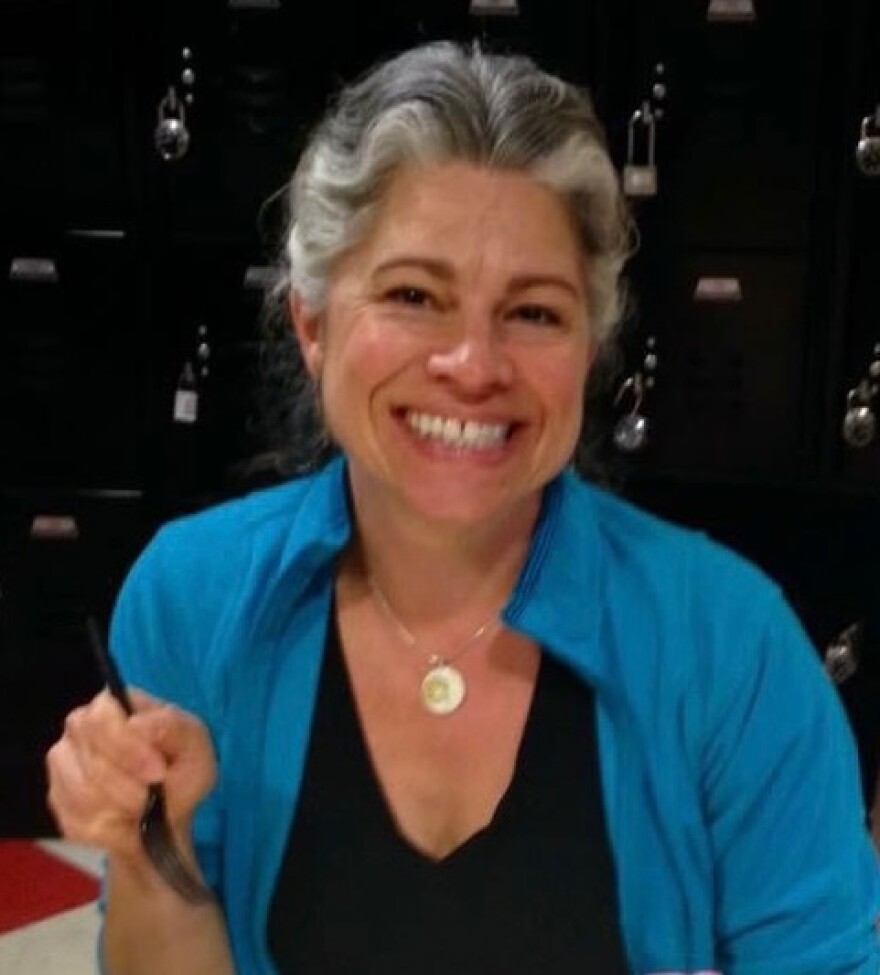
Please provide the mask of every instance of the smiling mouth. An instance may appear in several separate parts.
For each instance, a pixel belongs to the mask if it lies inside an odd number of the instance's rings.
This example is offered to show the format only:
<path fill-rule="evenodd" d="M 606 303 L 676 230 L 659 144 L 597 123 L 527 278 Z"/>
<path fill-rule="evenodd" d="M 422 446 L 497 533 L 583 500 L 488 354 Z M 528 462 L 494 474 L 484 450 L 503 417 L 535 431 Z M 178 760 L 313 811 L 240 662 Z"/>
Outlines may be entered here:
<path fill-rule="evenodd" d="M 461 450 L 489 450 L 503 445 L 509 438 L 514 426 L 510 423 L 486 423 L 473 420 L 461 420 L 454 418 L 408 410 L 403 416 L 405 424 L 420 438 L 448 447 Z"/>

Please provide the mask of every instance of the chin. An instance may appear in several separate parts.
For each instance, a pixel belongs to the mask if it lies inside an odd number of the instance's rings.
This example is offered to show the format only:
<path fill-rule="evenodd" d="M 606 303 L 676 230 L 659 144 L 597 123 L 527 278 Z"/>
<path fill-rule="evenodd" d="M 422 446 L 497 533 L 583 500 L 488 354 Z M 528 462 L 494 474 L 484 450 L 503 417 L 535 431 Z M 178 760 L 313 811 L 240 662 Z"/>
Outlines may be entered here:
<path fill-rule="evenodd" d="M 540 490 L 513 495 L 506 491 L 496 493 L 460 490 L 451 492 L 417 491 L 407 494 L 407 506 L 425 521 L 452 530 L 477 529 L 495 522 L 509 522 L 518 511 L 531 517 L 540 507 Z"/>

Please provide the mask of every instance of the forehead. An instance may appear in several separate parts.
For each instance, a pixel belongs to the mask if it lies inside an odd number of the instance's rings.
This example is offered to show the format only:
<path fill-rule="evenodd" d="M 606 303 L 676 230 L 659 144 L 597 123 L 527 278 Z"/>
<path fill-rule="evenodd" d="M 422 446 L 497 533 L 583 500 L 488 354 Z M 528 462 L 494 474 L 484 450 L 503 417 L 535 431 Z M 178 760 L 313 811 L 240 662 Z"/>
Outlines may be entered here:
<path fill-rule="evenodd" d="M 403 168 L 394 175 L 386 190 L 371 229 L 363 243 L 364 256 L 379 259 L 391 251 L 419 251 L 457 265 L 477 255 L 509 264 L 552 264 L 555 268 L 578 276 L 584 259 L 573 220 L 563 199 L 553 190 L 525 174 L 457 162 L 439 165 Z"/>

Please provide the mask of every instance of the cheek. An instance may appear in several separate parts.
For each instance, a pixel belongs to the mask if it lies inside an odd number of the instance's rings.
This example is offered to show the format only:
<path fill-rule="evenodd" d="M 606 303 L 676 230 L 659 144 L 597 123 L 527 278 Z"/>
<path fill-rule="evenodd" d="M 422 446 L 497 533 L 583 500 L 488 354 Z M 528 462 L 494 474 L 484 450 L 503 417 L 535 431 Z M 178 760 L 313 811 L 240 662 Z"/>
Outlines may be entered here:
<path fill-rule="evenodd" d="M 360 410 L 367 412 L 371 397 L 412 360 L 412 350 L 405 342 L 395 341 L 392 330 L 376 322 L 361 320 L 333 334 L 326 348 L 322 383 L 325 411 L 330 417 L 343 410 L 349 413 Z"/>
<path fill-rule="evenodd" d="M 549 436 L 548 448 L 554 461 L 566 462 L 576 450 L 584 419 L 584 393 L 588 370 L 587 365 L 578 365 L 576 355 L 572 353 L 565 361 L 560 361 L 555 368 L 546 372 L 543 378 L 543 385 L 547 424 L 544 437 Z"/>
<path fill-rule="evenodd" d="M 409 320 L 405 316 L 372 312 L 364 314 L 353 322 L 340 337 L 340 353 L 352 369 L 356 369 L 375 377 L 390 377 L 415 363 L 426 362 L 429 353 L 436 344 L 436 336 L 426 323 Z"/>
<path fill-rule="evenodd" d="M 580 424 L 583 405 L 585 387 L 588 374 L 588 364 L 579 359 L 578 354 L 572 354 L 557 363 L 555 367 L 547 372 L 544 378 L 544 388 L 552 399 L 554 408 L 560 415 L 568 418 L 572 422 Z"/>

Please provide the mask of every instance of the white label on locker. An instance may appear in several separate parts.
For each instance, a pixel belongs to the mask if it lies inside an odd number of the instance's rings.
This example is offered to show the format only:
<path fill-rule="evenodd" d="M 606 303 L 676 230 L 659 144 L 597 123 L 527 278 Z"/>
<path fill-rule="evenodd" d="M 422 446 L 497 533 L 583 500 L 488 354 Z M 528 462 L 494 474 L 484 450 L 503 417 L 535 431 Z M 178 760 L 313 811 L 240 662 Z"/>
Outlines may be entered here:
<path fill-rule="evenodd" d="M 175 393 L 174 402 L 173 418 L 175 422 L 192 424 L 196 422 L 198 414 L 198 395 L 195 391 L 178 389 Z"/>
<path fill-rule="evenodd" d="M 11 261 L 9 273 L 9 281 L 23 281 L 47 283 L 55 283 L 59 280 L 56 265 L 52 259 L 31 257 L 15 257 Z"/>
<path fill-rule="evenodd" d="M 739 23 L 755 22 L 757 16 L 753 0 L 710 0 L 707 12 L 707 21 L 712 22 Z"/>
<path fill-rule="evenodd" d="M 70 516 L 50 515 L 36 515 L 32 521 L 30 534 L 34 539 L 57 541 L 76 541 L 80 535 L 76 519 Z"/>
<path fill-rule="evenodd" d="M 92 228 L 70 228 L 65 231 L 65 236 L 73 239 L 102 240 L 124 240 L 126 236 L 125 230 Z"/>
<path fill-rule="evenodd" d="M 697 282 L 693 295 L 694 301 L 713 302 L 738 302 L 742 300 L 742 288 L 739 279 L 730 277 L 702 277 Z"/>
<path fill-rule="evenodd" d="M 263 290 L 272 284 L 273 276 L 273 270 L 271 266 L 255 265 L 251 265 L 246 268 L 243 280 L 243 285 L 245 289 L 258 290 Z"/>
<path fill-rule="evenodd" d="M 475 16 L 499 15 L 506 16 L 517 16 L 519 12 L 517 0 L 471 0 L 470 9 L 470 13 Z"/>

